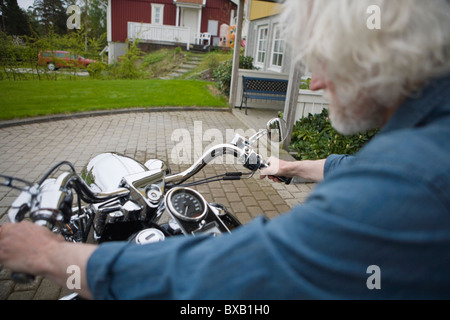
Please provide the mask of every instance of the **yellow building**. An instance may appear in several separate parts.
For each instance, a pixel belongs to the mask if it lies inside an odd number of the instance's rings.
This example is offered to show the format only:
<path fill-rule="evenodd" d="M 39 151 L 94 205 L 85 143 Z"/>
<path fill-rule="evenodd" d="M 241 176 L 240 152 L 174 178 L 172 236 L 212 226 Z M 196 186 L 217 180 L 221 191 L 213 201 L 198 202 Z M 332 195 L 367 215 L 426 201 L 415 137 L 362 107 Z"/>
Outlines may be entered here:
<path fill-rule="evenodd" d="M 249 19 L 250 21 L 259 19 L 275 15 L 281 12 L 281 4 L 273 2 L 262 1 L 252 0 L 251 3 Z"/>

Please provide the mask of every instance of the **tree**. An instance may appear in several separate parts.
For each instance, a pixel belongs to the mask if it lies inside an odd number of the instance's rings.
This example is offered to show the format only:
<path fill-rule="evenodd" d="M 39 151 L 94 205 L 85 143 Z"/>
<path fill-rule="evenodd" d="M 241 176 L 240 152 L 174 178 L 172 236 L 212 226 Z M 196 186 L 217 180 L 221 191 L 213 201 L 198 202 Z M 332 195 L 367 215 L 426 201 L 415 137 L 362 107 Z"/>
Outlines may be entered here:
<path fill-rule="evenodd" d="M 66 14 L 67 7 L 62 0 L 34 0 L 34 12 L 40 22 L 44 27 L 45 33 L 48 34 L 51 29 L 56 33 L 61 35 L 67 33 L 67 27 L 66 23 L 68 18 L 67 12 Z"/>
<path fill-rule="evenodd" d="M 6 34 L 19 36 L 30 35 L 29 20 L 27 15 L 18 5 L 17 0 L 0 0 L 1 20 L 1 31 L 5 32 Z"/>
<path fill-rule="evenodd" d="M 100 39 L 104 38 L 105 46 L 106 44 L 106 22 L 107 0 L 82 0 L 81 3 L 82 4 L 81 11 L 82 11 L 81 20 L 86 32 L 86 37 L 93 39 Z"/>
<path fill-rule="evenodd" d="M 87 22 L 91 31 L 91 36 L 98 38 L 102 36 L 106 31 L 106 18 L 107 4 L 107 0 L 89 0 L 89 6 L 87 11 L 88 13 L 88 18 Z"/>

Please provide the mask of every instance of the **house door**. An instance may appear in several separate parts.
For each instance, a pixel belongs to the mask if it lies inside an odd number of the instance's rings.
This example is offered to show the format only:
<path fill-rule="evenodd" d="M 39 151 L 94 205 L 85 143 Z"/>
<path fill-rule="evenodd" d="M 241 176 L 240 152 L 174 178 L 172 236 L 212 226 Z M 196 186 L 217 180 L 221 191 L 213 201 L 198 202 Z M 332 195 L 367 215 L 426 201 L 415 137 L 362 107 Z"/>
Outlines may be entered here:
<path fill-rule="evenodd" d="M 195 39 L 195 35 L 196 33 L 200 33 L 199 27 L 200 25 L 199 20 L 200 10 L 202 9 L 183 8 L 181 15 L 181 20 L 180 25 L 183 27 L 189 27 L 191 31 L 190 32 L 190 43 L 194 43 Z"/>

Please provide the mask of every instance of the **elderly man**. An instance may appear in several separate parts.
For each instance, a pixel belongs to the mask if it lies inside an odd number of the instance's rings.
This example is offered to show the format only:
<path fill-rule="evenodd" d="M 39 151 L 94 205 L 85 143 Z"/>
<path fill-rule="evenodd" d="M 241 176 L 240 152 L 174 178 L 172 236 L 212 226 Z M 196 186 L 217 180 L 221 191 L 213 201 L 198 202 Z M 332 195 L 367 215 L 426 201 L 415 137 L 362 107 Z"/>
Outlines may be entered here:
<path fill-rule="evenodd" d="M 325 90 L 331 101 L 330 117 L 336 129 L 344 133 L 352 133 L 377 127 L 383 130 L 355 157 L 333 155 L 323 161 L 291 163 L 304 173 L 321 181 L 305 204 L 273 220 L 258 219 L 228 235 L 216 238 L 200 237 L 185 237 L 145 246 L 139 246 L 126 243 L 111 243 L 98 246 L 62 242 L 47 230 L 29 223 L 7 224 L 0 228 L 0 263 L 13 270 L 42 275 L 65 286 L 68 265 L 78 265 L 82 272 L 81 294 L 89 298 L 116 299 L 302 299 L 380 299 L 450 298 L 450 159 L 450 13 L 450 2 L 445 0 L 384 0 L 333 1 L 325 0 L 288 0 L 282 19 L 288 22 L 287 37 L 301 59 L 314 73 L 313 88 Z M 380 28 L 369 28 L 367 21 L 374 6 L 379 9 Z M 272 164 L 262 175 L 274 174 Z M 278 168 L 278 173 L 285 173 L 284 168 L 285 163 Z"/>

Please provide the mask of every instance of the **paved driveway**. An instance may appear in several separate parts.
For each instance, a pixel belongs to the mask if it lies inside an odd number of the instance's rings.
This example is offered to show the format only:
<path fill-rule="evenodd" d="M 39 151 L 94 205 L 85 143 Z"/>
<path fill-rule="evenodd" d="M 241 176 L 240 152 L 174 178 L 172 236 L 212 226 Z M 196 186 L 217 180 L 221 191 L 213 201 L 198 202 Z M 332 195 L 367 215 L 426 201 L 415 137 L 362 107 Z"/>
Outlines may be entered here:
<path fill-rule="evenodd" d="M 246 133 L 250 129 L 258 130 L 261 128 L 250 128 L 230 111 L 172 111 L 170 112 L 139 112 L 70 119 L 13 126 L 0 129 L 0 173 L 35 181 L 39 178 L 53 165 L 60 161 L 65 160 L 71 161 L 79 172 L 93 156 L 103 152 L 119 152 L 142 162 L 154 158 L 162 159 L 169 162 L 173 172 L 184 170 L 208 148 L 217 143 L 229 142 L 230 135 L 234 132 Z M 258 174 L 248 180 L 228 182 L 216 182 L 195 187 L 209 201 L 224 204 L 245 224 L 260 214 L 264 214 L 271 218 L 289 210 L 293 206 L 304 201 L 314 185 L 310 184 L 300 184 L 287 186 L 260 179 Z M 57 299 L 68 292 L 43 278 L 38 277 L 32 284 L 22 285 L 13 283 L 10 279 L 10 272 L 0 266 L 0 300 L 9 299 Z M 231 171 L 240 171 L 244 168 L 227 156 L 207 167 L 195 177 L 200 178 Z M 0 225 L 7 220 L 6 211 L 19 192 L 0 186 Z"/>

